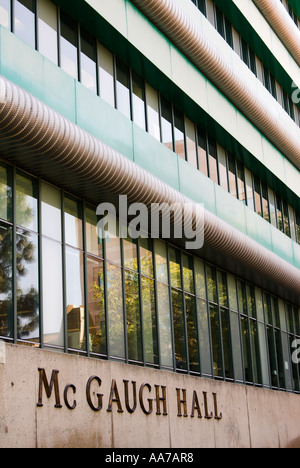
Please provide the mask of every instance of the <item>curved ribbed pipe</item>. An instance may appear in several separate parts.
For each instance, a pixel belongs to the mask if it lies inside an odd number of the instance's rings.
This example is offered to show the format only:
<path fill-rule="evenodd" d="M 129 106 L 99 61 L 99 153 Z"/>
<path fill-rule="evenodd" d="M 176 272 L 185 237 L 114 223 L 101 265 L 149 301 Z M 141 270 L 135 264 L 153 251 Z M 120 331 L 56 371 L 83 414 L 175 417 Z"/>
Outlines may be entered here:
<path fill-rule="evenodd" d="M 262 275 L 276 284 L 280 285 L 300 296 L 300 271 L 290 264 L 200 206 L 138 165 L 71 122 L 19 87 L 0 76 L 0 126 L 1 142 L 10 141 L 10 146 L 26 148 L 40 159 L 56 162 L 61 167 L 70 169 L 89 183 L 89 181 L 117 194 L 126 194 L 132 202 L 140 202 L 150 207 L 152 203 L 166 203 L 170 205 L 177 204 L 181 206 L 188 203 L 193 205 L 192 215 L 194 225 L 203 226 L 204 221 L 205 245 L 238 262 L 246 268 Z"/>
<path fill-rule="evenodd" d="M 299 66 L 300 66 L 300 32 L 288 13 L 282 4 L 279 0 L 252 0 L 261 12 L 276 34 L 285 46 Z"/>
<path fill-rule="evenodd" d="M 131 0 L 134 5 L 173 42 L 210 81 L 263 133 L 296 167 L 300 170 L 300 160 L 299 129 L 289 118 L 289 124 L 284 124 L 283 120 L 279 118 L 277 111 L 270 106 L 268 101 L 264 102 L 258 95 L 256 88 L 249 85 L 243 74 L 226 59 L 193 22 L 186 12 L 173 0 Z"/>

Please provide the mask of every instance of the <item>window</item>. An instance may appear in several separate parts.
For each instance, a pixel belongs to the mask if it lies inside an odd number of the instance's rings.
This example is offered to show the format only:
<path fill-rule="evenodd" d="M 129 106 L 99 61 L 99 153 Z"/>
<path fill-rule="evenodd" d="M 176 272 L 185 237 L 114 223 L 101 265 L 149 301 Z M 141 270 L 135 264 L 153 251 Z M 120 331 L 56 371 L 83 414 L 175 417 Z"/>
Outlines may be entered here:
<path fill-rule="evenodd" d="M 64 13 L 61 11 L 60 18 L 60 26 L 61 30 L 60 45 L 60 64 L 61 68 L 74 78 L 78 80 L 78 36 L 77 31 L 78 27 L 76 23 Z"/>
<path fill-rule="evenodd" d="M 259 178 L 256 176 L 254 176 L 254 189 L 255 201 L 255 205 L 256 213 L 257 213 L 261 216 L 263 216 L 262 208 L 261 193 L 261 186 Z"/>
<path fill-rule="evenodd" d="M 42 183 L 41 190 L 42 222 L 42 249 L 43 299 L 43 340 L 45 345 L 58 346 L 63 348 L 64 344 L 63 294 L 62 287 L 63 283 L 62 278 L 62 248 L 61 243 L 62 239 L 61 210 L 61 194 L 59 190 L 47 184 Z"/>
<path fill-rule="evenodd" d="M 72 350 L 82 351 L 86 350 L 85 308 L 84 293 L 84 272 L 83 239 L 82 206 L 80 202 L 69 197 L 64 197 L 65 221 L 65 241 L 66 245 L 65 252 L 66 276 L 66 310 L 67 320 L 68 348 Z"/>
<path fill-rule="evenodd" d="M 12 221 L 12 176 L 10 168 L 0 165 L 0 219 L 8 221 Z"/>
<path fill-rule="evenodd" d="M 145 361 L 147 364 L 158 365 L 159 363 L 158 347 L 157 324 L 156 310 L 155 289 L 154 276 L 153 261 L 152 242 L 148 239 L 140 239 L 140 248 L 141 282 L 143 325 L 144 347 L 144 351 Z"/>
<path fill-rule="evenodd" d="M 146 131 L 146 120 L 145 97 L 145 84 L 143 79 L 139 77 L 136 73 L 132 72 L 132 95 L 133 117 L 133 121 L 139 126 Z"/>
<path fill-rule="evenodd" d="M 198 127 L 197 131 L 198 143 L 198 150 L 199 166 L 199 170 L 208 177 L 207 151 L 207 145 L 206 134 Z"/>
<path fill-rule="evenodd" d="M 175 345 L 176 368 L 180 370 L 187 370 L 187 352 L 185 334 L 185 322 L 183 302 L 182 280 L 181 275 L 180 256 L 178 251 L 170 247 L 169 252 L 170 283 L 171 282 L 173 318 L 174 335 Z"/>
<path fill-rule="evenodd" d="M 228 185 L 227 168 L 227 164 L 226 151 L 219 145 L 217 146 L 218 152 L 219 171 L 220 183 L 221 187 L 228 192 Z"/>
<path fill-rule="evenodd" d="M 108 102 L 111 106 L 115 107 L 115 102 L 114 79 L 114 61 L 113 54 L 107 49 L 99 43 L 97 45 L 98 51 L 99 73 L 99 90 L 101 98 Z"/>
<path fill-rule="evenodd" d="M 210 178 L 216 183 L 220 182 L 219 181 L 218 172 L 217 151 L 216 143 L 212 138 L 208 138 L 209 158 L 209 170 Z"/>
<path fill-rule="evenodd" d="M 228 169 L 229 187 L 230 193 L 236 198 L 238 198 L 237 193 L 237 187 L 236 168 L 235 161 L 234 157 L 230 154 L 228 154 Z"/>
<path fill-rule="evenodd" d="M 130 91 L 130 74 L 129 67 L 119 60 L 117 58 L 116 67 L 116 87 L 117 109 L 129 119 L 131 118 Z"/>
<path fill-rule="evenodd" d="M 163 144 L 173 151 L 173 141 L 172 120 L 172 108 L 170 102 L 165 99 L 166 98 L 161 97 L 161 122 L 162 142 Z"/>
<path fill-rule="evenodd" d="M 161 140 L 160 132 L 159 115 L 159 109 L 158 94 L 156 90 L 155 90 L 146 83 L 147 106 L 147 113 L 148 131 L 150 135 L 151 135 L 159 141 Z"/>
<path fill-rule="evenodd" d="M 246 195 L 245 178 L 244 167 L 238 160 L 237 163 L 237 180 L 238 188 L 239 200 L 246 204 Z"/>
<path fill-rule="evenodd" d="M 195 126 L 193 122 L 185 116 L 186 141 L 187 159 L 190 164 L 195 168 L 198 169 L 197 156 L 195 136 Z"/>
<path fill-rule="evenodd" d="M 184 124 L 184 117 L 182 113 L 176 109 L 174 109 L 174 131 L 175 147 L 175 151 L 181 158 L 185 160 L 186 159 L 185 152 L 185 145 Z"/>
<path fill-rule="evenodd" d="M 17 267 L 17 336 L 19 340 L 39 343 L 39 288 L 38 255 L 38 238 L 37 234 L 38 226 L 37 199 L 37 184 L 35 180 L 18 173 L 16 177 L 16 190 L 17 204 L 16 220 L 18 227 L 16 233 Z"/>
<path fill-rule="evenodd" d="M 38 7 L 39 18 L 38 22 L 39 46 L 39 51 L 46 57 L 57 65 L 58 63 L 58 48 L 57 13 L 57 8 L 55 4 L 47 0 L 39 0 Z"/>
<path fill-rule="evenodd" d="M 96 55 L 96 42 L 94 38 L 87 32 L 83 29 L 81 29 L 81 36 L 80 40 L 81 50 L 80 58 L 81 68 L 81 80 L 82 84 L 95 93 L 97 93 L 97 78 Z"/>
<path fill-rule="evenodd" d="M 5 28 L 10 29 L 11 23 L 10 0 L 0 0 L 0 24 L 5 27 Z"/>
<path fill-rule="evenodd" d="M 174 368 L 173 359 L 172 330 L 171 325 L 170 302 L 167 255 L 167 248 L 166 244 L 159 240 L 154 240 L 155 264 L 155 271 L 157 283 L 157 309 L 160 350 L 160 360 L 162 368 Z"/>
<path fill-rule="evenodd" d="M 36 36 L 35 17 L 35 13 L 36 9 L 35 0 L 14 0 L 14 22 L 13 29 L 14 33 L 29 45 L 35 49 L 36 43 Z"/>

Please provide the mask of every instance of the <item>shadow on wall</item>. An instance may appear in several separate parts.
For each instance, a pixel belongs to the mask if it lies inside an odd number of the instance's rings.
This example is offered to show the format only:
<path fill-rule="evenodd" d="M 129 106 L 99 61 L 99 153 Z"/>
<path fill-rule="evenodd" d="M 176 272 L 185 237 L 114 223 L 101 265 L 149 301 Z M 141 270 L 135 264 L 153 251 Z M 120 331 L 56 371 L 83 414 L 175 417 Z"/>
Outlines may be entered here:
<path fill-rule="evenodd" d="M 288 444 L 287 448 L 292 449 L 297 449 L 295 448 L 299 449 L 300 447 L 300 437 L 293 440 L 293 441 Z"/>

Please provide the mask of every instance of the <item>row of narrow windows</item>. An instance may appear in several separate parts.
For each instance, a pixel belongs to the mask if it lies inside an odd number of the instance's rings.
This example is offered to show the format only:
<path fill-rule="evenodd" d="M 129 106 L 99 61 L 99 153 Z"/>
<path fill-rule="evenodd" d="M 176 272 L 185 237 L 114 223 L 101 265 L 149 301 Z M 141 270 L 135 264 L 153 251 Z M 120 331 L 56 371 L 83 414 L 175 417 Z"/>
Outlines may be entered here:
<path fill-rule="evenodd" d="M 123 237 L 119 235 L 121 222 L 111 216 L 105 225 L 105 237 L 98 223 L 96 208 L 56 187 L 35 178 L 3 162 L 0 167 L 0 338 L 13 343 L 102 359 L 116 360 L 122 362 L 259 386 L 300 393 L 300 365 L 295 357 L 300 335 L 300 321 L 298 308 L 245 281 L 161 240 L 146 238 L 132 239 L 126 225 L 122 225 Z"/>
<path fill-rule="evenodd" d="M 296 89 L 291 87 L 291 96 L 287 93 L 275 78 L 267 67 L 258 57 L 251 48 L 247 42 L 237 31 L 221 11 L 212 0 L 191 0 L 206 17 L 228 44 L 239 56 L 253 73 L 261 82 L 299 127 L 300 127 L 300 110 L 299 105 L 293 101 L 291 97 Z"/>
<path fill-rule="evenodd" d="M 249 170 L 205 132 L 146 82 L 129 67 L 120 60 L 49 0 L 14 0 L 14 10 L 13 21 L 10 16 L 10 0 L 0 0 L 0 22 L 6 26 L 10 24 L 14 32 L 33 47 L 38 47 L 39 51 L 84 85 L 141 127 L 228 192 L 296 242 L 300 243 L 300 213 L 277 193 L 269 187 L 258 177 Z M 34 26 L 38 22 L 38 29 Z"/>

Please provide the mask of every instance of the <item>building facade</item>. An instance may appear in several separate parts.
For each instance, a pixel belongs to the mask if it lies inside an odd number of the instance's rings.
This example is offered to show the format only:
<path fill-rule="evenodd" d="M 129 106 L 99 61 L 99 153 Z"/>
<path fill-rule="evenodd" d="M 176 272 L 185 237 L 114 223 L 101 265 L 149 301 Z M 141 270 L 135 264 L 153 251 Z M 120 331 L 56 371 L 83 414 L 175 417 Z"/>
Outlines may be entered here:
<path fill-rule="evenodd" d="M 300 220 L 299 181 L 300 153 L 300 8 L 297 0 L 19 0 L 0 0 L 0 447 L 162 447 L 300 447 L 300 381 Z M 161 223 L 153 236 L 150 216 L 140 217 L 143 206 L 149 213 L 153 205 L 169 224 L 166 234 Z M 188 217 L 193 235 L 201 234 L 202 245 L 193 244 L 184 224 Z M 182 209 L 192 207 L 188 216 Z"/>

